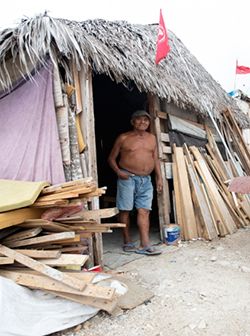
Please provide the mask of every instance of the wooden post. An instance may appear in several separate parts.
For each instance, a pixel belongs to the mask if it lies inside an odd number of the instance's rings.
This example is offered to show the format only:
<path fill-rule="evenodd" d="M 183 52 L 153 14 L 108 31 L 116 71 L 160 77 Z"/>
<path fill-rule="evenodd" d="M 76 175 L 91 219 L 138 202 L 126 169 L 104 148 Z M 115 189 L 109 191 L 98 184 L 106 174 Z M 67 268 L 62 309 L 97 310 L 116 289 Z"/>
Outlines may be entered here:
<path fill-rule="evenodd" d="M 85 152 L 87 164 L 87 168 L 89 176 L 92 176 L 94 180 L 98 182 L 96 151 L 95 127 L 94 112 L 93 94 L 92 77 L 92 73 L 91 68 L 87 68 L 83 66 L 80 72 L 80 81 L 82 100 L 82 114 L 80 118 L 81 125 L 85 135 L 87 148 Z M 95 264 L 103 265 L 103 246 L 102 237 L 101 233 L 96 233 L 93 246 L 94 254 L 94 259 Z M 95 196 L 91 202 L 91 210 L 99 209 L 99 198 Z"/>
<path fill-rule="evenodd" d="M 155 134 L 157 141 L 158 150 L 160 161 L 161 172 L 163 181 L 163 189 L 162 193 L 157 194 L 158 209 L 159 217 L 160 235 L 162 242 L 164 239 L 163 230 L 163 226 L 169 224 L 170 222 L 169 214 L 170 210 L 170 205 L 169 190 L 168 181 L 166 177 L 165 164 L 162 147 L 161 132 L 161 122 L 158 116 L 158 112 L 160 112 L 160 108 L 159 99 L 155 96 L 148 94 L 148 101 L 149 111 L 152 117 L 153 117 L 153 121 L 151 125 L 151 131 Z"/>

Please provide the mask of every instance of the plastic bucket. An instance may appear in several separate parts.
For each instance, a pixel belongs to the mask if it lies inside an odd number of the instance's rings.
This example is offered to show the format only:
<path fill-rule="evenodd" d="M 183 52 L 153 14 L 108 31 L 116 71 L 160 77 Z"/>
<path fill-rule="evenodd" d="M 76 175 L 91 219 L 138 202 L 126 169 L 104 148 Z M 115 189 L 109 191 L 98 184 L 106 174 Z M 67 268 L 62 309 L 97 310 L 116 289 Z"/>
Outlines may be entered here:
<path fill-rule="evenodd" d="M 180 239 L 180 226 L 177 224 L 169 224 L 164 227 L 164 233 L 166 244 L 170 245 L 174 245 L 177 244 Z"/>

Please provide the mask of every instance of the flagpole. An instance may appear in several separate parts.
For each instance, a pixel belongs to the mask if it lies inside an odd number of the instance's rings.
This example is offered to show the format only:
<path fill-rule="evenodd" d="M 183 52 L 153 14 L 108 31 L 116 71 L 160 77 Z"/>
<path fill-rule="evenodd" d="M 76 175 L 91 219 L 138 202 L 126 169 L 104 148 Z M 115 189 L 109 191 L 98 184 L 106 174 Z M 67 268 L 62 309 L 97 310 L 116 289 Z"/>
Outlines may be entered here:
<path fill-rule="evenodd" d="M 236 89 L 236 75 L 237 77 L 236 71 L 238 63 L 238 61 L 236 58 L 236 66 L 235 70 L 234 83 L 234 92 Z"/>

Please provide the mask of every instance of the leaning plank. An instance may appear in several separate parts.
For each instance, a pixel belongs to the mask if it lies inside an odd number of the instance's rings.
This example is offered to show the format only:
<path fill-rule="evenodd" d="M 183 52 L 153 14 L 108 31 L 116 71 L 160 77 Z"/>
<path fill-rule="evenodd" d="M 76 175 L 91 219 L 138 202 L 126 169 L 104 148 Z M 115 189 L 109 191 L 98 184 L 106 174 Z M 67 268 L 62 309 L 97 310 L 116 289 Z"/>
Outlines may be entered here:
<path fill-rule="evenodd" d="M 197 161 L 196 162 L 196 167 L 205 183 L 207 189 L 209 193 L 211 200 L 216 207 L 218 212 L 219 213 L 222 220 L 229 233 L 231 234 L 236 231 L 236 226 L 232 217 L 225 203 L 218 190 L 218 188 L 208 169 L 207 165 L 198 149 L 191 145 L 190 149 L 195 157 Z"/>
<path fill-rule="evenodd" d="M 198 180 L 197 181 L 196 176 L 191 165 L 187 163 L 187 168 L 189 175 L 192 187 L 194 191 L 193 195 L 196 201 L 197 206 L 199 207 L 202 223 L 205 228 L 206 228 L 206 232 L 209 240 L 210 239 L 211 240 L 218 237 L 218 232 L 216 231 L 216 227 L 212 217 L 204 195 Z"/>
<path fill-rule="evenodd" d="M 70 254 L 63 253 L 59 258 L 51 259 L 42 259 L 39 261 L 47 265 L 54 266 L 65 266 L 74 265 L 83 266 L 88 259 L 88 255 Z"/>
<path fill-rule="evenodd" d="M 51 243 L 61 241 L 72 238 L 73 240 L 75 237 L 75 232 L 71 231 L 69 232 L 57 233 L 39 237 L 21 240 L 21 241 L 12 242 L 8 242 L 8 246 L 11 247 L 17 247 L 26 246 L 44 243 L 50 242 Z"/>
<path fill-rule="evenodd" d="M 82 291 L 84 288 L 86 284 L 85 284 L 81 281 L 72 277 L 49 266 L 43 264 L 29 257 L 15 251 L 3 245 L 0 245 L 0 253 L 8 257 L 12 258 L 18 262 L 32 269 L 62 283 L 69 286 L 69 287 Z"/>
<path fill-rule="evenodd" d="M 183 218 L 184 224 L 186 227 L 185 233 L 187 233 L 187 239 L 194 239 L 198 238 L 197 225 L 194 210 L 191 194 L 189 180 L 185 160 L 183 150 L 183 148 L 174 146 L 174 151 L 175 159 L 177 170 L 178 180 L 180 189 L 180 193 L 182 204 Z"/>
<path fill-rule="evenodd" d="M 41 217 L 41 216 L 44 211 L 45 210 L 26 207 L 26 208 L 19 209 L 0 213 L 0 229 L 1 229 L 19 224 L 23 222 L 24 220 L 29 219 L 37 218 Z"/>
<path fill-rule="evenodd" d="M 58 292 L 62 292 L 66 293 L 75 294 L 80 296 L 84 296 L 98 298 L 108 300 L 112 300 L 115 294 L 115 289 L 110 287 L 106 287 L 97 285 L 84 283 L 81 279 L 81 281 L 84 285 L 83 290 L 76 290 L 71 288 L 67 285 L 55 280 L 53 280 L 46 276 L 18 272 L 10 271 L 0 270 L 0 275 L 12 280 L 16 282 L 17 284 L 25 286 L 30 288 L 48 290 L 54 290 Z"/>

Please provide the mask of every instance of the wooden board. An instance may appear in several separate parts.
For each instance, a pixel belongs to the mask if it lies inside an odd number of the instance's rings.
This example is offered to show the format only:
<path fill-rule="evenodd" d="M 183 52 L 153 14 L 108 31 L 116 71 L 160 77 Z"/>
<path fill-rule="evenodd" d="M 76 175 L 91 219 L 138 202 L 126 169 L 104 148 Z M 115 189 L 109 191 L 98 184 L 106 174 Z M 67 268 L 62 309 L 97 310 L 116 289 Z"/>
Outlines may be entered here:
<path fill-rule="evenodd" d="M 174 153 L 177 170 L 178 177 L 178 181 L 180 192 L 183 215 L 182 219 L 186 227 L 185 232 L 187 235 L 186 239 L 194 239 L 198 238 L 197 226 L 192 199 L 188 176 L 182 147 L 174 147 Z"/>
<path fill-rule="evenodd" d="M 89 297 L 98 298 L 106 300 L 112 300 L 115 294 L 115 289 L 110 287 L 106 287 L 98 285 L 84 283 L 84 287 L 82 291 L 75 290 L 64 284 L 58 281 L 50 279 L 49 277 L 41 275 L 37 275 L 12 271 L 8 271 L 0 270 L 0 275 L 12 280 L 16 282 L 17 284 L 25 286 L 30 288 L 48 290 L 53 290 L 59 292 L 74 294 L 81 296 L 85 296 Z"/>
<path fill-rule="evenodd" d="M 28 229 L 29 230 L 24 230 L 22 231 L 11 235 L 5 239 L 4 239 L 3 243 L 5 244 L 7 242 L 12 242 L 25 239 L 31 238 L 37 236 L 42 230 L 41 226 L 36 228 Z"/>
<path fill-rule="evenodd" d="M 8 242 L 8 244 L 6 243 L 7 246 L 12 247 L 17 247 L 34 245 L 46 243 L 51 243 L 62 242 L 66 240 L 64 239 L 74 239 L 75 237 L 75 232 L 71 231 L 70 232 L 66 232 L 53 234 L 48 235 L 34 238 L 26 239 L 20 241 Z"/>
<path fill-rule="evenodd" d="M 44 210 L 40 209 L 32 208 L 26 207 L 28 208 L 24 208 L 16 210 L 9 211 L 1 213 L 0 214 L 0 229 L 1 229 L 13 226 L 21 223 L 27 219 L 29 219 L 40 218 Z"/>
<path fill-rule="evenodd" d="M 231 234 L 236 231 L 236 226 L 232 217 L 226 205 L 219 192 L 214 180 L 211 175 L 202 156 L 197 148 L 191 146 L 190 149 L 194 155 L 197 161 L 196 162 L 196 166 L 206 185 L 206 189 L 208 190 L 209 194 L 209 196 L 214 205 L 217 209 L 217 211 L 220 215 L 221 220 L 223 224 L 227 229 L 229 234 Z"/>
<path fill-rule="evenodd" d="M 206 200 L 198 180 L 197 180 L 192 167 L 190 166 L 192 165 L 187 164 L 187 167 L 190 178 L 194 192 L 193 194 L 195 198 L 197 205 L 199 208 L 203 225 L 206 229 L 207 237 L 210 240 L 214 239 L 218 237 L 218 232 L 217 232 L 215 224 Z"/>
<path fill-rule="evenodd" d="M 12 264 L 14 263 L 14 259 L 9 257 L 2 257 L 0 254 L 0 265 Z"/>
<path fill-rule="evenodd" d="M 41 263 L 31 258 L 6 247 L 7 246 L 0 245 L 0 253 L 8 257 L 12 258 L 22 264 L 34 270 L 62 283 L 70 287 L 81 291 L 82 290 L 84 289 L 85 285 L 83 282 L 70 276 L 66 274 Z"/>
<path fill-rule="evenodd" d="M 110 208 L 93 210 L 87 210 L 81 211 L 77 213 L 77 217 L 81 217 L 81 219 L 86 220 L 98 220 L 102 218 L 107 218 L 112 217 L 118 214 L 119 212 L 119 211 L 115 206 L 114 208 Z M 63 218 L 57 218 L 56 221 L 67 220 L 73 220 L 74 222 L 74 217 L 65 217 Z"/>
<path fill-rule="evenodd" d="M 74 294 L 62 292 L 58 292 L 53 290 L 49 291 L 46 291 L 60 297 L 79 303 L 86 305 L 89 305 L 98 308 L 107 312 L 111 314 L 113 312 L 117 305 L 118 299 L 113 297 L 112 301 L 110 301 L 98 298 L 86 297 Z"/>
<path fill-rule="evenodd" d="M 83 266 L 86 262 L 88 259 L 88 255 L 70 254 L 63 253 L 60 257 L 52 259 L 42 259 L 39 261 L 47 265 L 54 266 L 63 266 L 76 265 Z"/>
<path fill-rule="evenodd" d="M 45 259 L 51 258 L 51 259 L 55 258 L 59 258 L 61 254 L 61 251 L 59 250 L 35 250 L 29 249 L 31 250 L 23 249 L 15 249 L 16 252 L 20 253 L 35 259 Z"/>

